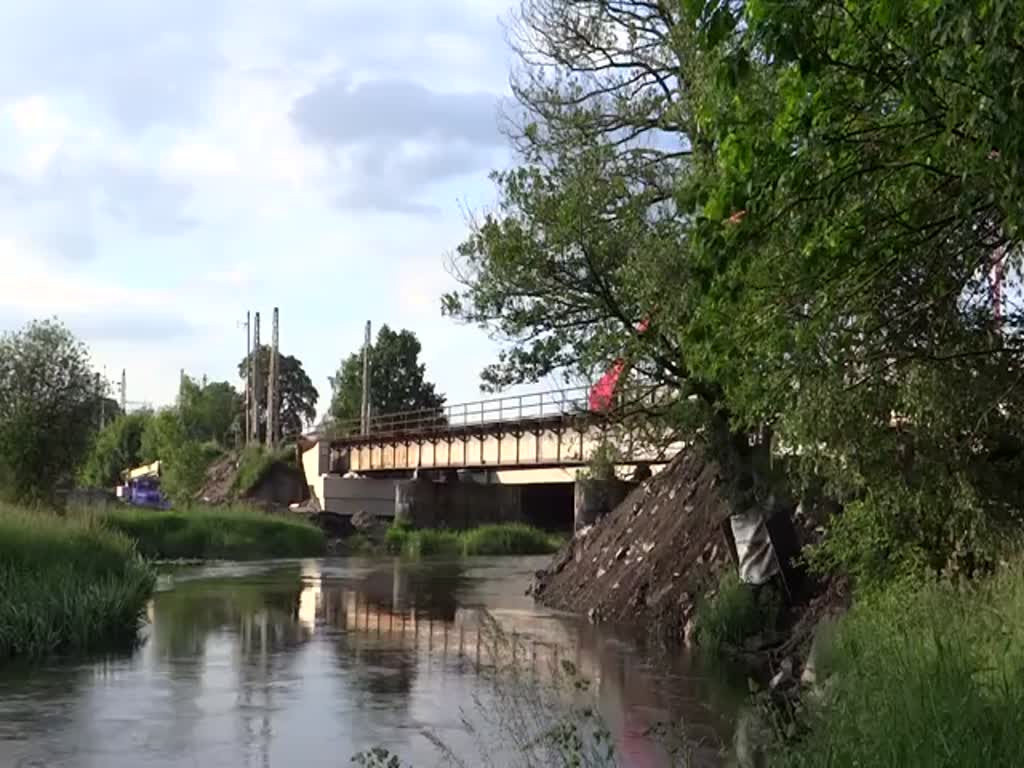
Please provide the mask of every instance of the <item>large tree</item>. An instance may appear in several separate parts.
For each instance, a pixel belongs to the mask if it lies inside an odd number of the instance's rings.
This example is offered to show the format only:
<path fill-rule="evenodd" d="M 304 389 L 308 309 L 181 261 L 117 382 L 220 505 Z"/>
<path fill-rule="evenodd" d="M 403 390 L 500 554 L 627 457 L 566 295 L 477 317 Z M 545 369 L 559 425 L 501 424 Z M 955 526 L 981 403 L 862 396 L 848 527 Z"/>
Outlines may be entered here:
<path fill-rule="evenodd" d="M 104 427 L 96 436 L 81 471 L 80 479 L 86 486 L 110 488 L 120 482 L 122 471 L 141 464 L 143 434 L 154 415 L 147 410 L 118 416 Z"/>
<path fill-rule="evenodd" d="M 279 353 L 279 379 L 280 425 L 281 435 L 287 438 L 300 435 L 307 426 L 312 423 L 316 415 L 316 404 L 320 396 L 298 358 Z M 261 345 L 260 349 L 253 352 L 252 357 L 257 366 L 258 376 L 258 387 L 256 393 L 259 410 L 259 429 L 260 441 L 265 440 L 266 427 L 267 380 L 269 368 L 271 349 L 269 345 Z M 243 358 L 238 367 L 240 378 L 246 379 L 248 368 L 248 358 Z"/>
<path fill-rule="evenodd" d="M 943 565 L 965 553 L 991 552 L 992 532 L 1019 510 L 1022 376 L 1019 312 L 994 310 L 985 279 L 993 263 L 1015 276 L 1019 256 L 1021 139 L 1013 127 L 1023 115 L 1016 87 L 1023 77 L 1019 2 L 893 3 L 796 2 L 783 4 L 622 0 L 527 0 L 517 25 L 521 56 L 514 89 L 522 109 L 515 133 L 520 167 L 496 175 L 500 205 L 473 224 L 452 265 L 464 288 L 444 298 L 446 311 L 514 342 L 484 377 L 496 386 L 536 379 L 558 368 L 587 373 L 621 355 L 633 361 L 637 376 L 695 395 L 696 414 L 745 488 L 759 475 L 750 469 L 765 450 L 746 450 L 755 431 L 801 449 L 793 464 L 831 480 L 831 490 L 850 502 L 825 559 L 853 570 L 885 570 L 884 563 Z"/>
<path fill-rule="evenodd" d="M 95 420 L 99 399 L 105 394 L 97 388 L 97 379 L 92 371 L 87 349 L 68 329 L 55 320 L 32 321 L 20 331 L 4 333 L 0 338 L 0 478 L 6 487 L 1 490 L 18 499 L 44 498 L 52 494 L 53 490 L 73 477 L 89 448 L 91 438 L 98 426 Z"/>
<path fill-rule="evenodd" d="M 238 428 L 242 408 L 243 398 L 229 382 L 199 382 L 187 376 L 182 382 L 178 401 L 178 405 L 189 439 L 201 441 L 212 441 L 224 446 L 230 444 Z"/>
<path fill-rule="evenodd" d="M 421 345 L 414 332 L 403 329 L 396 332 L 384 324 L 379 330 L 375 341 L 369 348 L 371 375 L 369 385 L 372 414 L 390 414 L 408 411 L 426 411 L 428 415 L 438 414 L 445 401 L 444 396 L 437 393 L 434 384 L 426 380 L 425 365 L 419 361 Z M 358 430 L 362 399 L 362 381 L 363 359 L 362 352 L 353 353 L 343 360 L 336 375 L 330 378 L 333 395 L 329 413 L 337 428 L 352 431 Z"/>

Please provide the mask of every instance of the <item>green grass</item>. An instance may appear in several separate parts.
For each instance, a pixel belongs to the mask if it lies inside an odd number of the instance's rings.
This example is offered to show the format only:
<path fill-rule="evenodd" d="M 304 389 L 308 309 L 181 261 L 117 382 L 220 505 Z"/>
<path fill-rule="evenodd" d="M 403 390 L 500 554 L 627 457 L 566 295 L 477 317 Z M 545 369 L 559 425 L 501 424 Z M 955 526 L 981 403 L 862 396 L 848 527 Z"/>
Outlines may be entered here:
<path fill-rule="evenodd" d="M 405 524 L 393 524 L 385 534 L 385 546 L 389 552 L 412 558 L 444 556 L 448 557 L 549 554 L 557 550 L 563 542 L 559 537 L 521 523 L 503 523 L 486 525 L 463 531 L 436 529 L 414 529 Z"/>
<path fill-rule="evenodd" d="M 698 601 L 695 621 L 698 645 L 705 651 L 716 654 L 729 648 L 741 648 L 747 639 L 757 634 L 776 629 L 781 609 L 780 595 L 773 591 L 772 583 L 760 586 L 754 586 L 743 583 L 735 572 L 729 572 L 723 576 L 713 597 Z"/>
<path fill-rule="evenodd" d="M 146 557 L 156 559 L 198 558 L 207 559 L 250 559 L 316 556 L 325 553 L 326 542 L 323 531 L 302 519 L 267 513 L 242 506 L 226 507 L 208 507 L 196 506 L 183 511 L 168 511 L 123 507 L 110 509 L 97 513 L 104 525 L 137 541 L 138 551 Z"/>
<path fill-rule="evenodd" d="M 784 766 L 958 767 L 1019 765 L 1024 751 L 1024 566 L 1020 562 L 985 581 L 964 586 L 935 582 L 912 590 L 902 586 L 860 601 L 840 623 L 828 656 L 834 675 L 829 681 L 827 701 L 812 712 L 809 735 L 794 746 L 782 750 L 770 764 Z"/>
<path fill-rule="evenodd" d="M 52 654 L 100 652 L 134 644 L 155 579 L 152 571 L 138 556 L 132 541 L 85 518 L 69 519 L 45 512 L 32 512 L 0 504 L 0 660 L 44 657 Z"/>
<path fill-rule="evenodd" d="M 294 456 L 293 450 L 289 448 L 283 448 L 275 452 L 268 450 L 265 446 L 253 445 L 245 448 L 240 454 L 237 474 L 235 478 L 234 489 L 238 494 L 244 495 L 253 489 L 263 478 L 275 462 L 292 463 Z"/>

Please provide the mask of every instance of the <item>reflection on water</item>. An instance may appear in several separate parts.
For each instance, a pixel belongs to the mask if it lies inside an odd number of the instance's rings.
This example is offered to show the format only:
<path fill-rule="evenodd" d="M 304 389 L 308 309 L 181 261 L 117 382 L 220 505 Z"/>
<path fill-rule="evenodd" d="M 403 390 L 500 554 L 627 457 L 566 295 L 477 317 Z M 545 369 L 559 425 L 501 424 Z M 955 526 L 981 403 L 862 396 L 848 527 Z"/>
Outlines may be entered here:
<path fill-rule="evenodd" d="M 640 644 L 579 621 L 540 610 L 521 591 L 541 560 L 518 558 L 449 563 L 403 563 L 399 561 L 320 560 L 221 565 L 180 569 L 165 576 L 151 604 L 143 647 L 129 657 L 0 672 L 0 768 L 19 766 L 344 766 L 358 750 L 383 745 L 417 765 L 436 765 L 438 753 L 423 732 L 434 734 L 475 764 L 478 751 L 462 723 L 480 706 L 487 710 L 516 683 L 499 671 L 514 666 L 528 679 L 546 680 L 568 660 L 596 687 L 601 709 L 626 765 L 658 765 L 659 758 L 646 731 L 657 721 L 685 722 L 688 740 L 707 764 L 716 764 L 729 735 L 737 698 L 713 676 L 697 674 L 683 659 L 648 653 Z M 502 629 L 498 635 L 489 626 L 493 618 Z"/>

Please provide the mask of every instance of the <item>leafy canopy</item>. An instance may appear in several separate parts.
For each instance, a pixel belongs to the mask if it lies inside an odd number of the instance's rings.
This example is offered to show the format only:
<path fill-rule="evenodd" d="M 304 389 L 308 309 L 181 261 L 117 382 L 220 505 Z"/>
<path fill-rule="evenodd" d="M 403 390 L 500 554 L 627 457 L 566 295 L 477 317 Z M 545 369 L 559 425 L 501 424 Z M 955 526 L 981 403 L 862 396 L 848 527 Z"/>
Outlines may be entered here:
<path fill-rule="evenodd" d="M 426 380 L 426 368 L 419 358 L 422 347 L 414 332 L 405 329 L 395 332 L 385 324 L 379 329 L 375 342 L 369 347 L 370 363 L 370 397 L 373 414 L 387 414 L 413 410 L 440 411 L 445 401 L 444 396 L 437 393 L 434 384 Z M 362 352 L 355 352 L 343 360 L 335 376 L 330 378 L 333 393 L 329 414 L 339 428 L 358 429 L 362 399 Z"/>
<path fill-rule="evenodd" d="M 58 486 L 70 480 L 88 451 L 92 435 L 97 429 L 98 403 L 103 394 L 92 371 L 87 349 L 67 328 L 54 319 L 30 322 L 23 329 L 0 336 L 0 480 L 4 486 L 0 490 L 18 500 L 49 498 Z"/>
<path fill-rule="evenodd" d="M 298 435 L 315 419 L 319 394 L 298 358 L 279 353 L 279 372 L 280 424 L 281 435 L 286 438 Z M 269 369 L 271 350 L 270 345 L 261 345 L 258 350 L 254 350 L 251 356 L 257 367 L 259 385 L 255 394 L 257 399 L 259 410 L 259 433 L 261 442 L 265 440 L 266 428 L 267 380 Z M 238 368 L 239 375 L 244 382 L 247 374 L 249 358 L 243 358 L 240 362 Z"/>
<path fill-rule="evenodd" d="M 521 108 L 509 127 L 519 154 L 519 167 L 496 174 L 497 208 L 474 220 L 452 266 L 463 287 L 443 299 L 446 313 L 483 326 L 510 345 L 482 377 L 493 387 L 529 381 L 559 370 L 591 376 L 621 356 L 633 363 L 634 377 L 696 397 L 701 407 L 668 412 L 716 437 L 721 456 L 743 487 L 759 477 L 749 434 L 799 453 L 786 463 L 791 487 L 819 480 L 848 507 L 817 556 L 819 564 L 883 578 L 906 567 L 974 566 L 995 554 L 1001 533 L 1016 522 L 1023 497 L 1024 399 L 1019 274 L 1024 152 L 1018 127 L 1024 115 L 1024 4 L 1010 0 L 945 2 L 715 2 L 651 3 L 644 0 L 527 0 L 513 26 L 520 56 L 512 86 Z M 989 279 L 994 263 L 1005 272 L 1005 306 L 993 303 Z M 768 503 L 755 484 L 745 503 Z"/>

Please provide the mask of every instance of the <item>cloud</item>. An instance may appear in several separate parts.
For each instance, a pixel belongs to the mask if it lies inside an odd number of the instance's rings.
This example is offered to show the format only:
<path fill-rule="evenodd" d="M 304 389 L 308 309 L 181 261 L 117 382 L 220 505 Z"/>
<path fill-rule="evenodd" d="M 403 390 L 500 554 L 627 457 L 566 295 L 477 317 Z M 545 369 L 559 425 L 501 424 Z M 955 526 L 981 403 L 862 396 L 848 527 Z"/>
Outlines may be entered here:
<path fill-rule="evenodd" d="M 166 342 L 172 340 L 190 337 L 198 333 L 198 328 L 182 314 L 153 309 L 113 306 L 100 311 L 63 313 L 60 317 L 73 332 L 94 342 Z"/>
<path fill-rule="evenodd" d="M 108 160 L 90 161 L 65 157 L 58 154 L 42 173 L 33 178 L 0 172 L 0 236 L 37 245 L 40 256 L 68 261 L 89 261 L 97 256 L 96 231 L 105 218 L 112 218 L 138 233 L 158 235 L 179 234 L 194 223 L 184 212 L 191 190 L 186 184 L 165 178 L 144 168 L 120 165 Z"/>
<path fill-rule="evenodd" d="M 416 199 L 427 187 L 445 180 L 489 168 L 496 150 L 504 145 L 497 123 L 498 94 L 482 92 L 460 93 L 440 93 L 408 80 L 381 80 L 354 84 L 335 76 L 298 99 L 290 114 L 303 138 L 326 147 L 335 161 L 339 190 L 336 200 L 343 207 L 359 209 L 367 208 L 402 213 L 420 213 L 436 209 Z"/>
<path fill-rule="evenodd" d="M 0 40 L 6 62 L 0 77 L 0 98 L 41 91 L 67 94 L 102 106 L 123 130 L 136 134 L 160 123 L 193 121 L 198 117 L 210 75 L 222 65 L 217 42 L 223 25 L 224 3 L 216 0 L 200 3 L 146 3 L 133 0 L 93 0 L 87 3 L 58 0 L 36 0 L 30 3 L 13 2 L 0 4 Z"/>
<path fill-rule="evenodd" d="M 465 234 L 456 201 L 490 193 L 485 171 L 502 164 L 507 150 L 498 130 L 498 101 L 507 90 L 507 54 L 497 20 L 513 0 L 396 0 L 386 5 L 323 0 L 211 0 L 201 3 L 38 0 L 0 3 L 0 42 L 6 65 L 0 72 L 0 326 L 14 327 L 32 317 L 60 316 L 92 347 L 95 363 L 129 370 L 130 397 L 164 403 L 174 398 L 179 368 L 217 378 L 232 376 L 246 344 L 238 323 L 248 311 L 281 305 L 285 347 L 302 358 L 319 387 L 348 348 L 357 348 L 364 318 L 417 328 L 440 385 L 452 394 L 473 384 L 455 362 L 477 371 L 488 341 L 474 329 L 454 327 L 436 311 L 441 255 Z M 412 259 L 420 270 L 395 283 Z"/>
<path fill-rule="evenodd" d="M 380 143 L 414 139 L 442 142 L 460 141 L 479 146 L 492 146 L 503 142 L 497 128 L 497 95 L 489 93 L 438 93 L 411 81 L 381 80 L 352 85 L 343 78 L 335 77 L 299 99 L 292 110 L 293 118 L 304 135 L 313 140 L 336 145 L 346 145 L 369 141 Z"/>

